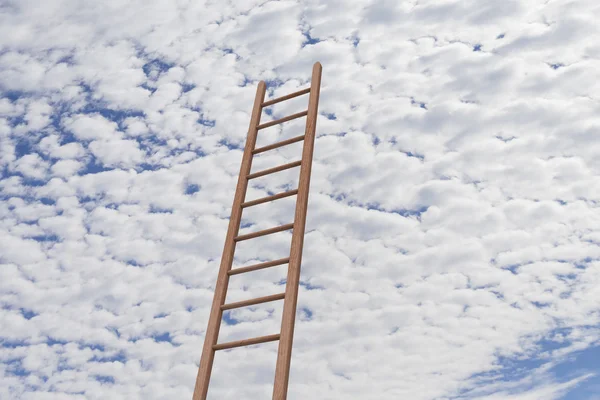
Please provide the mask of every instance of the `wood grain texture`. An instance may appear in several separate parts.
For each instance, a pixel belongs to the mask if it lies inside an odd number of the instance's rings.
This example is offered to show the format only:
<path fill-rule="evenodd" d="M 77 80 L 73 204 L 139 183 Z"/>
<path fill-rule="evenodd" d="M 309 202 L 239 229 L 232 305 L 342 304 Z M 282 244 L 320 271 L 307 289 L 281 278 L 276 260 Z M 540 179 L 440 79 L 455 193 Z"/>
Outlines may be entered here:
<path fill-rule="evenodd" d="M 301 165 L 301 161 L 297 161 L 285 164 L 275 167 L 252 173 L 247 177 L 248 180 L 278 172 L 296 167 Z"/>
<path fill-rule="evenodd" d="M 251 172 L 252 152 L 255 146 L 262 110 L 261 104 L 263 103 L 266 90 L 266 85 L 264 81 L 260 81 L 257 87 L 246 143 L 243 155 L 229 223 L 214 295 L 201 358 L 193 396 L 193 400 L 206 400 L 208 391 L 215 351 L 214 347 L 217 343 L 222 317 L 221 307 L 224 303 L 226 295 L 229 277 L 228 272 L 232 266 L 235 249 L 235 239 L 239 230 L 241 219 L 242 209 L 241 205 L 245 198 L 247 187 L 247 175 Z"/>
<path fill-rule="evenodd" d="M 254 305 L 260 304 L 273 301 L 280 300 L 284 299 L 286 293 L 282 293 L 278 294 L 272 295 L 251 299 L 237 302 L 226 304 L 220 307 L 223 311 L 238 308 Z"/>
<path fill-rule="evenodd" d="M 274 334 L 272 335 L 262 336 L 260 337 L 247 339 L 219 344 L 213 345 L 213 350 L 220 350 L 232 348 L 257 344 L 273 341 L 279 340 L 280 334 Z"/>
<path fill-rule="evenodd" d="M 294 228 L 291 245 L 287 280 L 281 327 L 280 337 L 276 367 L 273 394 L 273 400 L 286 400 L 288 387 L 297 301 L 300 277 L 300 270 L 302 255 L 310 181 L 317 118 L 322 68 L 318 61 L 313 67 L 304 142 L 302 157 L 294 222 Z"/>
<path fill-rule="evenodd" d="M 258 128 L 259 130 L 276 125 L 295 119 L 308 115 L 308 111 L 304 111 L 302 112 L 296 113 L 282 118 L 277 120 L 275 120 L 259 125 Z"/>
<path fill-rule="evenodd" d="M 253 271 L 280 265 L 285 264 L 289 262 L 289 257 L 285 257 L 287 258 L 282 258 L 277 260 L 265 262 L 257 264 L 230 270 L 228 273 L 230 276 Z"/>
<path fill-rule="evenodd" d="M 263 230 L 243 235 L 237 236 L 233 239 L 237 242 L 251 239 L 267 235 L 280 232 L 295 228 L 293 223 L 283 225 Z"/>
<path fill-rule="evenodd" d="M 297 189 L 296 189 L 288 191 L 269 196 L 250 201 L 242 203 L 242 208 L 250 207 L 256 205 L 272 201 L 283 198 L 292 196 L 298 193 Z"/>
<path fill-rule="evenodd" d="M 309 88 L 303 89 L 299 91 L 274 99 L 267 101 L 262 104 L 262 107 L 266 107 L 295 97 L 302 95 L 307 94 L 310 92 L 310 86 Z"/>
<path fill-rule="evenodd" d="M 304 140 L 305 135 L 301 135 L 296 137 L 285 140 L 269 145 L 256 149 L 252 152 L 253 154 L 257 154 L 270 150 L 294 143 Z"/>

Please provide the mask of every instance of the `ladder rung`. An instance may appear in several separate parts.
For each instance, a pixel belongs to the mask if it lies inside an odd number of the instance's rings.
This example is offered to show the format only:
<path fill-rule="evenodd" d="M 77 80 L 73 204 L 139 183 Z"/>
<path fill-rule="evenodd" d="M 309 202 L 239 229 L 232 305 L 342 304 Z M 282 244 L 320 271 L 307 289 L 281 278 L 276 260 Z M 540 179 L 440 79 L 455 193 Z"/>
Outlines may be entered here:
<path fill-rule="evenodd" d="M 261 104 L 262 107 L 266 107 L 295 97 L 306 94 L 310 93 L 310 88 L 307 88 L 302 90 L 274 99 L 270 100 Z"/>
<path fill-rule="evenodd" d="M 295 189 L 290 191 L 284 192 L 258 199 L 247 202 L 242 203 L 241 206 L 243 208 L 252 206 L 279 199 L 292 196 L 297 194 L 299 189 Z"/>
<path fill-rule="evenodd" d="M 285 293 L 281 293 L 279 294 L 266 296 L 258 298 L 227 304 L 221 306 L 221 310 L 227 310 L 237 308 L 269 302 L 279 300 L 285 299 Z"/>
<path fill-rule="evenodd" d="M 301 161 L 296 161 L 291 163 L 290 163 L 279 166 L 254 173 L 248 175 L 247 178 L 248 180 L 251 179 L 274 173 L 288 169 L 296 167 L 301 165 Z"/>
<path fill-rule="evenodd" d="M 304 140 L 305 136 L 306 135 L 302 135 L 289 139 L 285 140 L 266 146 L 256 149 L 252 151 L 252 154 L 257 154 L 266 151 L 274 149 L 290 144 L 298 142 Z"/>
<path fill-rule="evenodd" d="M 228 275 L 232 276 L 233 275 L 244 273 L 271 267 L 280 265 L 285 264 L 289 262 L 289 257 L 284 258 L 272 261 L 266 262 L 261 263 L 245 267 L 233 269 L 228 271 Z"/>
<path fill-rule="evenodd" d="M 241 340 L 237 341 L 228 342 L 220 344 L 213 345 L 213 350 L 219 350 L 232 348 L 251 345 L 263 343 L 273 341 L 280 340 L 280 334 L 275 334 L 273 335 L 263 336 L 254 338 Z"/>
<path fill-rule="evenodd" d="M 259 130 L 262 129 L 282 123 L 288 121 L 305 116 L 308 114 L 308 110 L 302 112 L 290 115 L 283 118 L 258 125 L 257 129 Z"/>
<path fill-rule="evenodd" d="M 289 224 L 284 225 L 277 227 L 271 228 L 264 230 L 244 235 L 236 236 L 234 239 L 236 242 L 254 238 L 267 235 L 273 233 L 275 233 L 287 230 L 292 229 L 294 225 L 295 224 L 291 223 Z"/>

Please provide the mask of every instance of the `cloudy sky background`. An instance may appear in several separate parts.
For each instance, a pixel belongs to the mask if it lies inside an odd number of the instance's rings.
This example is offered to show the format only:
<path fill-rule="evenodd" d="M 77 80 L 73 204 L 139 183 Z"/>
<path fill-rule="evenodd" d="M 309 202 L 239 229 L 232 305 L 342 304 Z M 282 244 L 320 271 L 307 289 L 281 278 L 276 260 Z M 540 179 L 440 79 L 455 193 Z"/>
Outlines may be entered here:
<path fill-rule="evenodd" d="M 600 50 L 599 5 L 595 0 L 283 1 L 2 1 L 0 7 L 0 399 L 182 399 L 191 398 L 257 82 L 266 80 L 270 98 L 308 87 L 313 62 L 323 63 L 322 88 L 288 399 L 563 399 L 600 400 Z M 209 395 L 211 399 L 270 399 L 277 342 L 217 353 Z M 226 313 L 219 341 L 278 333 L 281 314 L 281 301 Z M 231 278 L 228 302 L 283 292 L 286 265 Z M 239 244 L 235 267 L 287 256 L 289 232 Z M 244 211 L 242 233 L 291 222 L 295 197 Z M 297 168 L 253 181 L 247 200 L 295 188 Z M 298 160 L 300 143 L 255 157 L 254 171 Z M 302 133 L 303 119 L 259 132 L 258 146 Z M 263 121 L 306 110 L 307 96 L 271 108 Z"/>

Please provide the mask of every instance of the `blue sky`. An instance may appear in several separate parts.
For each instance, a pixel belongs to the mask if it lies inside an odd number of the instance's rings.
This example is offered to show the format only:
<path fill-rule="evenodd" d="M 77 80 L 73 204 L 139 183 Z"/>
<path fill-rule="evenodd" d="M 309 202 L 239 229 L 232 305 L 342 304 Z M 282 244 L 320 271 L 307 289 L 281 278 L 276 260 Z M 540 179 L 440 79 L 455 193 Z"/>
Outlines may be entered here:
<path fill-rule="evenodd" d="M 591 1 L 357 1 L 253 1 L 228 3 L 152 1 L 89 5 L 75 0 L 37 2 L 18 0 L 0 7 L 0 399 L 191 398 L 257 82 L 265 80 L 269 99 L 307 87 L 314 61 L 324 66 L 290 384 L 289 398 L 356 399 L 600 399 L 600 279 L 598 85 L 597 5 Z M 270 398 L 277 346 L 271 343 L 218 353 L 208 398 L 224 399 Z M 220 342 L 277 333 L 280 327 L 281 301 L 226 312 L 220 334 Z M 286 265 L 231 277 L 228 303 L 283 292 Z M 284 232 L 237 245 L 234 267 L 286 257 L 291 234 Z M 244 210 L 243 234 L 291 222 L 294 197 Z M 296 188 L 297 168 L 251 181 L 247 200 Z M 300 159 L 301 145 L 295 144 L 255 157 L 253 172 Z M 260 131 L 257 147 L 302 134 L 303 118 Z M 306 110 L 306 96 L 265 109 L 263 122 Z"/>

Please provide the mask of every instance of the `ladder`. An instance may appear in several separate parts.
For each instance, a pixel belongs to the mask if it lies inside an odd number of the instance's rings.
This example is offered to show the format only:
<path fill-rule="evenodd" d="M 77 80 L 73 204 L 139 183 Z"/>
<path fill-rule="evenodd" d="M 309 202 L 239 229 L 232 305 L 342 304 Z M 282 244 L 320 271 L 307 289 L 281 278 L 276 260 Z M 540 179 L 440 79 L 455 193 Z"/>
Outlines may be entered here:
<path fill-rule="evenodd" d="M 317 61 L 313 66 L 310 87 L 269 101 L 264 101 L 266 86 L 265 81 L 260 81 L 257 88 L 247 139 L 242 160 L 217 281 L 194 391 L 193 400 L 206 400 L 215 352 L 220 350 L 274 341 L 279 341 L 273 391 L 273 400 L 285 400 L 287 395 L 296 309 L 300 277 L 300 272 L 314 143 L 319 100 L 322 65 Z M 278 300 L 284 300 L 281 328 L 281 333 L 225 343 L 217 343 L 223 311 L 241 307 L 259 304 Z M 285 293 L 262 297 L 228 304 L 224 304 L 230 276 L 288 263 L 288 269 Z M 236 243 L 286 230 L 293 230 L 289 257 L 257 264 L 241 268 L 232 269 Z M 239 236 L 239 230 L 242 212 L 245 208 L 283 198 L 297 195 L 294 221 L 288 224 Z M 250 201 L 244 201 L 249 180 L 299 166 L 300 170 L 298 188 L 293 190 Z M 250 174 L 253 155 L 304 140 L 301 160 Z M 259 130 L 306 116 L 305 134 L 255 149 L 257 135 Z M 262 109 L 268 106 L 309 93 L 308 110 L 269 122 L 260 124 Z"/>

